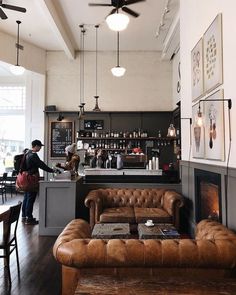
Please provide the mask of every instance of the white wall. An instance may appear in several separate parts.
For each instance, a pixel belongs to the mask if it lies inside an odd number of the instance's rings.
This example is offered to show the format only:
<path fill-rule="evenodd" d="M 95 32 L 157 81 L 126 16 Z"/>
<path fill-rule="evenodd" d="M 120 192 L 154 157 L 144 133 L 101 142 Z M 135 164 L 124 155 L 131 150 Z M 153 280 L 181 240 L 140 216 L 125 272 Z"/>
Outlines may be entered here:
<path fill-rule="evenodd" d="M 172 60 L 172 89 L 173 105 L 173 109 L 177 107 L 176 104 L 178 102 L 181 100 L 181 80 L 179 76 L 179 71 L 180 55 L 180 51 L 178 51 L 174 56 Z M 179 81 L 180 86 L 180 90 L 178 93 L 177 89 L 177 85 Z M 180 75 L 181 77 L 181 73 L 180 71 Z"/>
<path fill-rule="evenodd" d="M 170 61 L 161 61 L 161 57 L 159 52 L 121 52 L 120 57 L 120 65 L 126 68 L 125 76 L 120 78 L 114 78 L 109 70 L 116 65 L 116 52 L 98 52 L 98 85 L 99 105 L 103 111 L 168 111 L 173 110 L 172 97 L 172 70 Z M 63 52 L 47 52 L 47 84 L 46 105 L 56 105 L 58 110 L 77 110 L 80 103 L 80 79 L 79 56 L 73 61 L 68 60 Z M 90 111 L 94 108 L 95 102 L 94 98 L 95 92 L 95 52 L 85 52 L 85 96 L 86 110 Z"/>
<path fill-rule="evenodd" d="M 192 117 L 191 84 L 191 51 L 195 45 L 203 35 L 206 30 L 218 13 L 222 13 L 223 18 L 223 69 L 224 83 L 219 88 L 224 88 L 224 97 L 232 99 L 233 106 L 231 111 L 232 117 L 232 126 L 235 126 L 236 122 L 236 104 L 235 78 L 236 60 L 235 58 L 236 46 L 235 38 L 236 34 L 236 19 L 235 15 L 236 7 L 236 0 L 206 0 L 189 0 L 191 1 L 181 0 L 180 3 L 180 45 L 181 51 L 180 56 L 182 73 L 181 77 L 182 83 L 181 100 L 181 117 Z M 188 121 L 182 121 L 182 160 L 188 160 L 189 146 L 189 126 Z M 214 165 L 226 165 L 226 161 L 224 162 L 203 160 L 199 160 L 192 158 L 193 161 L 206 163 Z M 225 123 L 226 129 L 226 160 L 227 158 L 229 137 L 228 130 L 228 121 L 226 117 Z M 236 167 L 236 154 L 232 152 L 231 153 L 229 164 L 230 167 Z M 234 151 L 236 147 L 235 132 L 232 133 L 232 146 L 231 150 Z"/>
<path fill-rule="evenodd" d="M 20 40 L 20 44 L 24 46 L 24 51 L 20 50 L 19 57 L 19 64 L 27 69 L 38 73 L 45 74 L 46 64 L 46 51 L 29 43 Z M 7 63 L 15 65 L 16 63 L 16 49 L 15 45 L 16 41 L 16 37 L 11 36 L 2 32 L 0 32 L 0 60 Z"/>

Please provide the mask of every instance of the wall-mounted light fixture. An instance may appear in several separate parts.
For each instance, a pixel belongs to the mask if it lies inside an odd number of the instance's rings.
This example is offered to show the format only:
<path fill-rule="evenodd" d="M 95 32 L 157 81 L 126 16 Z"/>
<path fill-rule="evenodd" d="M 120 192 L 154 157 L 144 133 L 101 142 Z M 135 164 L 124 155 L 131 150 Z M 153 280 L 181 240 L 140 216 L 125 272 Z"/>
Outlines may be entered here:
<path fill-rule="evenodd" d="M 200 127 L 203 126 L 203 115 L 201 111 L 201 108 L 200 103 L 203 102 L 217 101 L 222 102 L 227 102 L 228 104 L 228 109 L 229 111 L 232 107 L 232 103 L 231 99 L 212 99 L 208 100 L 204 99 L 200 99 L 198 102 L 199 105 L 198 110 L 197 116 L 196 125 Z M 231 126 L 230 127 L 231 129 Z"/>
<path fill-rule="evenodd" d="M 113 9 L 117 12 L 109 14 L 106 18 L 106 22 L 109 28 L 114 31 L 121 31 L 126 29 L 129 23 L 129 17 L 127 15 L 120 13 L 119 13 L 118 9 Z"/>
<path fill-rule="evenodd" d="M 12 65 L 10 68 L 11 73 L 15 75 L 20 75 L 24 74 L 25 70 L 25 68 L 19 65 L 19 50 L 23 50 L 24 48 L 21 44 L 20 46 L 19 39 L 19 26 L 21 23 L 22 22 L 18 20 L 16 21 L 17 25 L 17 37 L 16 50 L 17 48 L 16 54 L 17 52 L 16 59 L 16 65 Z"/>
<path fill-rule="evenodd" d="M 199 109 L 197 115 L 197 119 L 196 123 L 198 126 L 202 126 L 204 125 L 202 111 L 201 113 L 201 108 L 200 103 L 203 102 L 212 102 L 210 101 L 219 102 L 223 102 L 223 103 L 227 102 L 228 112 L 228 117 L 229 137 L 229 144 L 227 160 L 226 166 L 225 185 L 225 221 L 226 227 L 228 224 L 228 176 L 229 162 L 231 150 L 232 135 L 231 126 L 231 118 L 230 111 L 232 107 L 232 100 L 230 99 L 222 98 L 216 99 L 218 98 L 214 99 L 208 99 L 210 100 L 205 99 L 201 99 L 196 103 L 199 103 Z M 201 124 L 203 125 L 198 125 Z"/>
<path fill-rule="evenodd" d="M 64 119 L 64 115 L 63 117 L 62 113 L 59 113 L 59 114 L 56 120 L 58 121 L 62 121 Z"/>
<path fill-rule="evenodd" d="M 119 61 L 119 32 L 117 32 L 117 66 L 112 68 L 111 71 L 114 76 L 119 77 L 123 76 L 125 74 L 126 70 L 125 68 L 120 66 Z"/>

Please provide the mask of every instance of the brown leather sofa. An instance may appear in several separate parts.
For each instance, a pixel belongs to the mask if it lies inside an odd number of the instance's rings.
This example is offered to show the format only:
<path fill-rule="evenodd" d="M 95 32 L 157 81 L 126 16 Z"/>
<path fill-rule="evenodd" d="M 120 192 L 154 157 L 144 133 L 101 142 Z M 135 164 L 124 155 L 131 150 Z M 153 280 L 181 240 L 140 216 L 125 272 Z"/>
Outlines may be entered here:
<path fill-rule="evenodd" d="M 158 240 L 150 239 L 146 240 L 130 239 L 112 239 L 108 240 L 96 239 L 91 239 L 91 230 L 89 225 L 85 220 L 77 219 L 69 223 L 57 239 L 54 245 L 53 252 L 56 259 L 62 266 L 62 295 L 70 295 L 74 294 L 79 278 L 93 273 L 105 274 L 112 273 L 118 275 L 140 274 L 142 279 L 144 274 L 160 278 L 161 275 L 168 276 L 182 276 L 186 277 L 199 275 L 205 278 L 213 276 L 215 278 L 235 275 L 236 265 L 236 235 L 224 226 L 217 222 L 210 220 L 204 220 L 199 223 L 196 228 L 196 235 L 195 239 L 178 239 Z"/>
<path fill-rule="evenodd" d="M 158 188 L 154 189 L 130 189 L 128 188 L 124 189 L 108 188 L 106 189 L 99 189 L 90 191 L 85 200 L 85 204 L 90 210 L 90 225 L 93 229 L 94 224 L 99 222 L 106 223 L 117 223 L 117 222 L 134 224 L 137 223 L 145 223 L 146 219 L 151 219 L 156 223 L 173 223 L 178 230 L 179 226 L 179 208 L 183 206 L 183 198 L 180 194 L 173 190 L 162 189 Z"/>

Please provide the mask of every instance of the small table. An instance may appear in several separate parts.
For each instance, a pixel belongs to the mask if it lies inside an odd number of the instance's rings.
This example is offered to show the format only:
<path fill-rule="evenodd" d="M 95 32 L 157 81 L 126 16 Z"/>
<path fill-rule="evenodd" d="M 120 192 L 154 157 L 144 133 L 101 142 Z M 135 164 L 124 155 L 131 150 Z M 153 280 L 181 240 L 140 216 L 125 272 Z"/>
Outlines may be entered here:
<path fill-rule="evenodd" d="M 128 223 L 102 223 L 98 224 L 95 224 L 95 225 L 92 232 L 92 238 L 99 239 L 126 239 L 130 237 L 130 227 Z"/>
<path fill-rule="evenodd" d="M 180 237 L 180 235 L 174 226 L 170 224 L 156 224 L 153 226 L 149 227 L 144 224 L 138 224 L 138 229 L 139 239 L 179 239 Z"/>

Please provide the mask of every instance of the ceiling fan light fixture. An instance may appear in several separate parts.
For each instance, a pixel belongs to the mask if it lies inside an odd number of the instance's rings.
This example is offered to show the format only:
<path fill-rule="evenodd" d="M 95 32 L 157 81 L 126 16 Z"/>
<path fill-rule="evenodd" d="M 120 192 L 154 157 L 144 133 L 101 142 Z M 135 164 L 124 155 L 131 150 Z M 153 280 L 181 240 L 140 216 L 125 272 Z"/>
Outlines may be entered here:
<path fill-rule="evenodd" d="M 121 31 L 126 29 L 129 23 L 129 17 L 127 15 L 120 13 L 113 13 L 106 17 L 106 22 L 109 28 L 114 31 Z"/>
<path fill-rule="evenodd" d="M 123 67 L 118 66 L 114 67 L 111 69 L 112 74 L 117 77 L 120 77 L 124 75 L 126 71 L 127 70 Z"/>
<path fill-rule="evenodd" d="M 19 65 L 13 65 L 9 67 L 11 68 L 10 69 L 11 73 L 17 76 L 23 75 L 25 71 L 25 68 Z"/>

